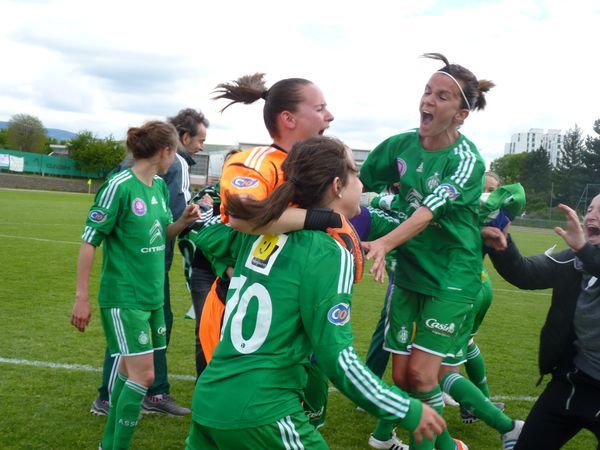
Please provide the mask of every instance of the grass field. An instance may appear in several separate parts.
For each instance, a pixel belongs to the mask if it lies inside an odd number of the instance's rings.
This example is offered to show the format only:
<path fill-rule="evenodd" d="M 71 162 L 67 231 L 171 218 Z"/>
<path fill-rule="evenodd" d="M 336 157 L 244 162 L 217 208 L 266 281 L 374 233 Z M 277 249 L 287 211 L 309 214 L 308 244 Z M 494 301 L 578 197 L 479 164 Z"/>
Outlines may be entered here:
<path fill-rule="evenodd" d="M 69 323 L 74 294 L 76 261 L 83 224 L 92 199 L 90 195 L 8 190 L 0 190 L 0 313 L 2 336 L 0 342 L 0 449 L 96 449 L 101 436 L 105 419 L 89 414 L 89 408 L 96 395 L 104 349 L 104 340 L 95 300 L 92 323 L 86 333 L 78 333 Z M 480 347 L 486 358 L 492 395 L 507 404 L 507 414 L 524 419 L 543 387 L 536 387 L 538 335 L 549 304 L 549 292 L 522 292 L 503 282 L 488 264 L 494 287 L 494 302 L 477 338 Z M 183 318 L 191 302 L 181 272 L 181 258 L 177 255 L 171 273 L 172 301 L 175 319 L 168 360 L 173 394 L 184 405 L 190 405 L 193 391 L 194 322 Z M 327 423 L 322 431 L 333 450 L 363 449 L 376 419 L 356 410 L 353 404 L 336 391 L 331 394 Z M 384 288 L 367 275 L 355 291 L 352 316 L 357 351 L 364 356 L 383 302 Z M 133 449 L 183 449 L 190 418 L 146 416 L 141 422 L 134 437 Z M 466 442 L 472 450 L 500 449 L 499 434 L 480 423 L 465 425 L 459 422 L 457 409 L 447 408 L 445 415 L 452 433 Z M 543 232 L 520 231 L 512 233 L 524 254 L 540 253 L 561 240 L 557 236 Z M 589 450 L 596 447 L 592 433 L 582 432 L 565 449 Z M 98 254 L 90 290 L 95 299 L 100 265 Z M 406 433 L 399 431 L 400 436 L 406 439 Z"/>

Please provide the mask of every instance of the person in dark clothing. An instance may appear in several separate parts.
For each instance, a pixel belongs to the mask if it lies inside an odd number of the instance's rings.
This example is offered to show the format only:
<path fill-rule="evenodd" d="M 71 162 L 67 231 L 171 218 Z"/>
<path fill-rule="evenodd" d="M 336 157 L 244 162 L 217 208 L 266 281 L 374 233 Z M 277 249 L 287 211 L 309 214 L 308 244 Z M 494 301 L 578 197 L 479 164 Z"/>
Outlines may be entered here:
<path fill-rule="evenodd" d="M 546 450 L 559 449 L 583 428 L 590 430 L 600 442 L 600 326 L 600 194 L 592 200 L 581 226 L 575 211 L 564 205 L 558 206 L 567 216 L 567 229 L 555 228 L 555 232 L 561 236 L 570 248 L 553 255 L 551 249 L 542 255 L 523 257 L 510 236 L 505 237 L 493 229 L 485 228 L 482 232 L 484 238 L 494 249 L 489 254 L 496 269 L 503 278 L 521 289 L 553 289 L 550 309 L 540 335 L 539 368 L 541 375 L 551 374 L 552 378 L 530 412 L 514 450 Z"/>

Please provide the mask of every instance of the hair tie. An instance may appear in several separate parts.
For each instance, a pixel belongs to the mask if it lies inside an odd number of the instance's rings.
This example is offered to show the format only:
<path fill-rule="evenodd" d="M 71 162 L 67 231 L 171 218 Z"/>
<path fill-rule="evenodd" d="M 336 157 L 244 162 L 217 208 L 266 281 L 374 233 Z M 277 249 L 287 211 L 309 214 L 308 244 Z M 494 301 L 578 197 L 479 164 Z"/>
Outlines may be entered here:
<path fill-rule="evenodd" d="M 463 98 L 469 110 L 471 110 L 471 107 L 469 102 L 461 86 L 457 80 L 449 73 L 441 70 L 436 72 L 437 73 L 443 74 L 447 76 L 454 81 L 462 95 Z"/>
<path fill-rule="evenodd" d="M 269 91 L 270 90 L 266 89 L 262 92 L 261 97 L 262 99 L 266 100 L 268 95 Z"/>
<path fill-rule="evenodd" d="M 289 177 L 288 179 L 293 185 L 298 186 L 299 182 L 299 180 L 294 176 Z"/>

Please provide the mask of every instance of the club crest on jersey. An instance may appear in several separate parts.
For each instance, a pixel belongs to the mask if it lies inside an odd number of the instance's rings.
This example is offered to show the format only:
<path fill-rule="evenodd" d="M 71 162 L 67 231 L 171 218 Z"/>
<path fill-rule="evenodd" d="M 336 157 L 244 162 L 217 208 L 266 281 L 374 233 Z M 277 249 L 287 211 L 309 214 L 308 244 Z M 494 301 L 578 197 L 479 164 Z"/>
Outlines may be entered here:
<path fill-rule="evenodd" d="M 135 215 L 139 216 L 143 216 L 145 215 L 147 211 L 147 207 L 145 203 L 142 199 L 138 198 L 135 198 L 132 203 L 132 211 Z"/>
<path fill-rule="evenodd" d="M 448 195 L 448 196 L 452 201 L 459 197 L 460 194 L 456 188 L 456 187 L 451 184 L 445 183 L 443 183 L 439 185 L 440 189 L 443 189 Z"/>
<path fill-rule="evenodd" d="M 350 306 L 345 303 L 341 303 L 334 306 L 328 311 L 327 316 L 328 321 L 333 324 L 337 326 L 342 326 L 348 322 L 350 318 Z"/>
<path fill-rule="evenodd" d="M 399 158 L 396 159 L 396 160 L 398 172 L 400 177 L 401 177 L 406 173 L 407 169 L 407 164 L 403 159 Z"/>
<path fill-rule="evenodd" d="M 247 259 L 245 266 L 253 271 L 268 275 L 276 259 L 281 251 L 287 240 L 287 235 L 284 234 L 280 235 L 262 235 L 253 244 L 252 249 Z"/>
<path fill-rule="evenodd" d="M 104 212 L 99 210 L 91 210 L 88 216 L 89 220 L 93 222 L 100 223 L 104 221 L 107 217 L 107 213 Z"/>
<path fill-rule="evenodd" d="M 251 188 L 255 186 L 259 183 L 259 180 L 251 177 L 235 177 L 232 181 L 233 185 L 238 188 L 243 189 Z"/>
<path fill-rule="evenodd" d="M 440 185 L 440 181 L 439 174 L 438 172 L 435 172 L 432 176 L 427 179 L 426 184 L 429 191 L 433 191 L 434 189 Z"/>

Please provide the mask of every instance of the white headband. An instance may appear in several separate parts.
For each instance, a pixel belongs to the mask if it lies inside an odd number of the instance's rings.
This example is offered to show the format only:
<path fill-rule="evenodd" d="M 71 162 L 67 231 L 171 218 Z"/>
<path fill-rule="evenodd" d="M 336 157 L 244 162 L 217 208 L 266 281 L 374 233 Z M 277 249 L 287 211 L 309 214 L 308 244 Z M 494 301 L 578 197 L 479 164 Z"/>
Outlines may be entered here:
<path fill-rule="evenodd" d="M 454 81 L 462 95 L 463 98 L 469 110 L 471 110 L 471 107 L 469 102 L 461 86 L 457 80 L 449 73 L 444 71 L 438 71 L 435 73 L 443 74 L 447 76 Z"/>

